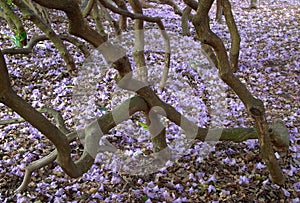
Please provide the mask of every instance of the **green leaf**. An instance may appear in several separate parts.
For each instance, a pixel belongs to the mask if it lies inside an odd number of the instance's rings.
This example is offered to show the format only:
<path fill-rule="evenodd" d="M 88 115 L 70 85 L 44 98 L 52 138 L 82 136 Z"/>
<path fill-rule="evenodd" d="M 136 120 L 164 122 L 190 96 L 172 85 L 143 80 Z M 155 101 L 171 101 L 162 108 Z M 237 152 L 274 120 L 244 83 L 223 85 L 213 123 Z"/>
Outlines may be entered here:
<path fill-rule="evenodd" d="M 142 201 L 146 202 L 149 198 L 146 196 L 142 196 L 141 199 Z"/>
<path fill-rule="evenodd" d="M 255 180 L 259 180 L 264 181 L 266 178 L 259 175 L 256 175 L 255 178 Z"/>
<path fill-rule="evenodd" d="M 149 126 L 146 124 L 142 122 L 138 122 L 138 124 L 144 128 L 145 130 L 149 130 Z"/>
<path fill-rule="evenodd" d="M 108 109 L 105 107 L 99 107 L 98 109 L 102 111 L 106 111 Z"/>
<path fill-rule="evenodd" d="M 24 31 L 20 34 L 19 35 L 20 41 L 24 41 L 27 37 L 27 33 Z"/>
<path fill-rule="evenodd" d="M 76 86 L 68 85 L 64 87 L 68 88 L 74 88 Z"/>
<path fill-rule="evenodd" d="M 12 6 L 13 5 L 12 0 L 6 0 L 7 5 Z"/>

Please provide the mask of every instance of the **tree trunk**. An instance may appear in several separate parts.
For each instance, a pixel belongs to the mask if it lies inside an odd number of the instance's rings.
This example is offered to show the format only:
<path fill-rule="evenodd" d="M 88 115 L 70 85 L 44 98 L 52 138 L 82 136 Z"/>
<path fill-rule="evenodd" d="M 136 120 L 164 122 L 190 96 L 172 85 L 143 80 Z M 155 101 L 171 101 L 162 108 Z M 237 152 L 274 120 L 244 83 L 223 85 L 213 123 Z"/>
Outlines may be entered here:
<path fill-rule="evenodd" d="M 252 9 L 256 9 L 257 7 L 257 0 L 251 0 L 250 3 L 250 8 Z"/>

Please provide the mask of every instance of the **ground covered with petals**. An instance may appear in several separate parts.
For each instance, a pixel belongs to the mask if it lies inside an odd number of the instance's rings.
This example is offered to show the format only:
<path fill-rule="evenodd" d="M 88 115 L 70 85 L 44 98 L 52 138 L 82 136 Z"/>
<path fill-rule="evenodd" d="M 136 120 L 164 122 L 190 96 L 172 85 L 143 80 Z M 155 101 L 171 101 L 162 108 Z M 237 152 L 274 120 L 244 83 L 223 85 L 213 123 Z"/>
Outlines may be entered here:
<path fill-rule="evenodd" d="M 232 1 L 232 6 L 242 40 L 238 76 L 247 86 L 255 96 L 263 100 L 267 110 L 267 119 L 271 122 L 277 119 L 282 119 L 288 127 L 291 141 L 288 153 L 280 156 L 280 164 L 286 177 L 286 184 L 281 187 L 272 183 L 269 178 L 267 169 L 261 157 L 257 140 L 249 140 L 242 143 L 223 142 L 211 143 L 195 142 L 181 158 L 173 162 L 167 162 L 165 167 L 154 173 L 145 175 L 132 175 L 119 172 L 116 162 L 102 162 L 100 154 L 88 173 L 77 179 L 70 179 L 55 162 L 35 172 L 26 192 L 14 194 L 14 190 L 21 184 L 26 165 L 49 154 L 55 148 L 48 140 L 29 124 L 24 122 L 0 126 L 0 202 L 171 202 L 300 202 L 300 82 L 300 5 L 299 1 L 265 1 L 260 3 L 258 9 L 249 10 L 247 1 Z M 213 125 L 225 127 L 252 127 L 253 123 L 241 102 L 229 88 L 223 85 L 224 94 L 222 99 L 214 94 L 215 83 L 221 84 L 216 75 L 206 74 L 200 75 L 197 65 L 188 60 L 190 56 L 198 55 L 196 41 L 187 53 L 172 56 L 172 63 L 168 88 L 159 94 L 161 98 L 186 114 L 200 126 L 209 127 Z M 52 43 L 45 40 L 36 46 L 32 54 L 24 55 L 5 56 L 14 90 L 36 108 L 47 106 L 60 111 L 70 129 L 75 129 L 77 116 L 72 98 L 77 81 L 76 79 L 84 62 L 83 56 L 76 47 L 68 45 L 78 65 L 77 73 L 68 73 L 62 59 Z M 129 155 L 153 153 L 147 129 L 143 126 L 144 120 L 139 118 L 137 114 L 113 130 L 106 138 L 118 148 Z M 101 72 L 100 82 L 95 87 L 95 96 L 97 103 L 91 105 L 91 116 L 101 116 L 125 99 L 129 94 L 118 89 L 112 80 L 116 72 L 108 70 Z M 180 17 L 174 14 L 169 6 L 157 6 L 156 8 L 146 9 L 144 14 L 161 17 L 168 31 L 181 34 Z M 161 75 L 163 55 L 147 53 L 147 63 L 151 65 L 150 71 L 153 76 Z M 174 140 L 181 139 L 181 130 L 174 124 L 166 120 L 168 144 L 175 148 Z M 224 23 L 220 24 L 211 19 L 212 29 L 228 44 L 229 34 Z M 64 13 L 54 12 L 53 27 L 60 33 L 67 32 L 66 23 L 60 16 Z M 1 49 L 13 46 L 5 35 L 11 35 L 8 27 L 1 18 Z M 215 121 L 212 115 L 214 104 L 208 101 L 223 102 L 224 106 L 222 119 Z M 17 114 L 0 104 L 0 121 L 18 118 Z M 73 158 L 78 158 L 83 149 L 80 141 L 71 143 Z M 183 38 L 188 42 L 193 42 L 196 33 L 191 28 L 191 36 Z M 28 29 L 29 37 L 40 31 Z M 147 23 L 146 28 L 153 28 L 152 24 Z M 28 22 L 28 28 L 34 27 Z M 131 20 L 128 26 L 132 26 Z"/>

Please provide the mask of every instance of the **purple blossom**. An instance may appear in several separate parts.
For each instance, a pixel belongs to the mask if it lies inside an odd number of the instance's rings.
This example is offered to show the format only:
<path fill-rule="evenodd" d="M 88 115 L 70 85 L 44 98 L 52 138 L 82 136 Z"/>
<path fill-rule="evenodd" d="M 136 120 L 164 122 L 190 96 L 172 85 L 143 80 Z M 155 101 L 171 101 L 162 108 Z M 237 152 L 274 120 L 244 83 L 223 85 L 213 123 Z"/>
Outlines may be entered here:
<path fill-rule="evenodd" d="M 17 197 L 17 203 L 29 203 L 29 202 L 25 197 L 20 195 L 20 196 Z"/>
<path fill-rule="evenodd" d="M 283 191 L 285 196 L 288 197 L 290 197 L 290 191 L 289 193 L 286 189 L 282 188 L 282 192 Z"/>
<path fill-rule="evenodd" d="M 205 177 L 205 173 L 201 172 L 197 172 L 196 175 L 198 178 L 202 178 Z"/>
<path fill-rule="evenodd" d="M 260 162 L 256 164 L 256 169 L 260 170 L 266 167 L 266 165 L 265 165 Z"/>
<path fill-rule="evenodd" d="M 256 140 L 251 139 L 244 142 L 247 144 L 248 149 L 254 149 L 255 148 L 257 144 Z"/>
<path fill-rule="evenodd" d="M 190 194 L 191 194 L 195 192 L 194 188 L 192 187 L 191 187 L 187 190 L 186 191 Z"/>
<path fill-rule="evenodd" d="M 61 203 L 65 202 L 62 198 L 56 197 L 54 199 L 54 203 Z"/>
<path fill-rule="evenodd" d="M 216 179 L 215 175 L 213 175 L 205 182 L 208 183 L 213 182 L 213 183 L 217 182 L 217 177 Z"/>
<path fill-rule="evenodd" d="M 158 192 L 160 190 L 159 186 L 156 185 L 156 186 L 152 188 L 153 193 L 154 192 Z"/>
<path fill-rule="evenodd" d="M 208 190 L 209 193 L 214 192 L 216 192 L 216 188 L 212 185 L 209 185 Z"/>
<path fill-rule="evenodd" d="M 121 179 L 119 177 L 113 176 L 111 180 L 112 185 L 113 184 L 117 184 L 121 182 Z"/>
<path fill-rule="evenodd" d="M 245 176 L 240 176 L 238 184 L 239 183 L 241 185 L 245 184 L 249 184 L 249 179 Z"/>
<path fill-rule="evenodd" d="M 169 199 L 170 197 L 170 195 L 166 189 L 162 194 L 163 198 L 165 199 Z"/>
<path fill-rule="evenodd" d="M 246 165 L 243 165 L 242 168 L 240 168 L 241 171 L 245 171 L 247 167 Z"/>
<path fill-rule="evenodd" d="M 293 186 L 297 192 L 300 192 L 300 182 L 296 182 L 298 183 L 294 183 Z"/>
<path fill-rule="evenodd" d="M 189 180 L 195 181 L 196 180 L 194 175 L 195 174 L 191 173 L 189 175 Z"/>
<path fill-rule="evenodd" d="M 175 184 L 177 185 L 174 185 L 174 188 L 180 192 L 185 188 L 181 185 L 179 184 Z"/>
<path fill-rule="evenodd" d="M 185 197 L 181 198 L 178 198 L 173 201 L 173 203 L 179 203 L 188 202 L 187 198 Z"/>
<path fill-rule="evenodd" d="M 236 165 L 236 160 L 235 159 L 231 159 L 227 157 L 226 158 L 221 160 L 225 163 L 233 166 Z"/>

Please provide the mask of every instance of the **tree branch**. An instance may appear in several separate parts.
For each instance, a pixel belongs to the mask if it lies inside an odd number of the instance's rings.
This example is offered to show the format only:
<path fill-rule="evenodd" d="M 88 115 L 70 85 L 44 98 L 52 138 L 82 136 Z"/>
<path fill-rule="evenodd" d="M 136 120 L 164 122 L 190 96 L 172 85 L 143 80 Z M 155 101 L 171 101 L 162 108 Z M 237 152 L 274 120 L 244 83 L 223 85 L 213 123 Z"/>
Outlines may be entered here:
<path fill-rule="evenodd" d="M 56 9 L 61 10 L 65 12 L 69 20 L 69 33 L 79 37 L 85 40 L 91 44 L 95 47 L 99 47 L 102 43 L 106 41 L 106 39 L 94 30 L 89 26 L 87 24 L 85 20 L 82 15 L 80 8 L 78 4 L 75 0 L 54 0 L 50 1 L 46 0 L 32 0 L 39 4 L 45 7 L 52 9 Z"/>
<path fill-rule="evenodd" d="M 250 114 L 255 121 L 256 127 L 259 134 L 260 147 L 262 152 L 263 158 L 270 172 L 272 181 L 277 184 L 282 185 L 285 180 L 284 176 L 274 154 L 270 137 L 269 129 L 268 124 L 265 118 L 265 110 L 262 101 L 253 97 L 252 95 L 243 83 L 239 79 L 235 77 L 233 73 L 230 65 L 225 47 L 221 39 L 214 33 L 210 30 L 208 13 L 212 5 L 213 0 L 199 0 L 198 8 L 197 13 L 193 21 L 197 34 L 201 41 L 202 42 L 211 46 L 212 46 L 217 56 L 219 67 L 219 74 L 222 80 L 233 89 L 238 96 L 242 101 Z"/>
<path fill-rule="evenodd" d="M 224 10 L 224 13 L 227 25 L 229 29 L 231 39 L 230 58 L 230 63 L 231 67 L 234 72 L 238 70 L 238 64 L 240 47 L 240 43 L 241 39 L 232 13 L 231 6 L 228 0 L 222 0 L 222 6 Z"/>
<path fill-rule="evenodd" d="M 34 47 L 38 42 L 46 40 L 50 40 L 48 39 L 50 38 L 45 35 L 41 35 L 37 36 L 33 36 L 28 43 L 25 48 L 11 48 L 3 49 L 2 52 L 4 55 L 9 54 L 28 54 L 32 53 Z M 85 45 L 84 43 L 73 37 L 68 35 L 59 35 L 58 37 L 62 40 L 68 41 L 74 45 L 79 48 L 86 58 L 87 57 L 90 55 L 89 51 Z"/>
<path fill-rule="evenodd" d="M 17 5 L 21 10 L 23 14 L 24 15 L 28 18 L 42 30 L 49 38 L 55 45 L 62 56 L 67 65 L 68 70 L 74 70 L 76 67 L 73 58 L 66 48 L 62 41 L 56 34 L 49 24 L 42 19 L 25 3 L 21 0 L 13 0 L 13 3 Z"/>

